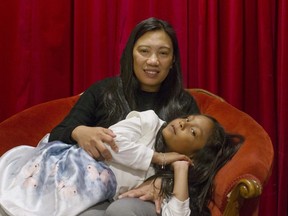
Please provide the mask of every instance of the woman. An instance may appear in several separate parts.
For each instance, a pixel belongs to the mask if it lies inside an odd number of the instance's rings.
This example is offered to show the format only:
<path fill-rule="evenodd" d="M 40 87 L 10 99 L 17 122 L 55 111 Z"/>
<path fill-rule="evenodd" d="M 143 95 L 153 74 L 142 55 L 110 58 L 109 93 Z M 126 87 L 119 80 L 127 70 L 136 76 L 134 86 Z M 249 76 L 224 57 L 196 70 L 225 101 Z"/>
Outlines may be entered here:
<path fill-rule="evenodd" d="M 117 151 L 117 147 L 113 141 L 114 135 L 112 131 L 106 128 L 122 119 L 132 110 L 142 111 L 150 109 L 154 110 L 161 119 L 167 121 L 186 114 L 200 113 L 195 101 L 191 95 L 184 90 L 182 80 L 182 76 L 180 62 L 180 53 L 177 38 L 174 30 L 167 22 L 154 18 L 150 18 L 139 23 L 132 31 L 121 57 L 120 66 L 121 75 L 118 77 L 109 78 L 94 84 L 83 93 L 77 103 L 65 119 L 55 128 L 51 132 L 49 141 L 60 140 L 66 143 L 76 143 L 96 159 L 104 158 L 108 160 L 111 159 L 111 152 L 105 147 L 104 143 L 108 143 L 114 151 Z M 125 199 L 120 201 L 125 203 L 126 211 L 132 210 L 137 206 L 143 210 L 144 215 L 151 215 L 156 214 L 154 205 L 149 202 L 142 202 L 138 199 Z M 101 215 L 102 209 L 96 213 L 91 211 L 91 214 Z M 108 202 L 104 204 L 104 210 L 109 204 Z M 119 214 L 116 206 L 115 211 L 115 215 Z M 129 216 L 130 213 L 126 212 L 124 215 Z M 138 215 L 142 215 L 136 209 Z M 103 206 L 98 206 L 99 208 L 103 209 Z"/>

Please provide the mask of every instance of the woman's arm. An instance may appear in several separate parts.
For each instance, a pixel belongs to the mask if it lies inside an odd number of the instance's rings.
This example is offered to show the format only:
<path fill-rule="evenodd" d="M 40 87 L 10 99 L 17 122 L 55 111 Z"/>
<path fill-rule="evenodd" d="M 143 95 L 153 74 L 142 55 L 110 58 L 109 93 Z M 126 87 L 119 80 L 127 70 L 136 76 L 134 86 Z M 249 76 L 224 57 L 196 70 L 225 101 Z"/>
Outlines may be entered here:
<path fill-rule="evenodd" d="M 114 141 L 115 135 L 110 129 L 108 129 L 100 127 L 91 127 L 82 125 L 75 128 L 72 132 L 72 138 L 77 142 L 79 146 L 85 150 L 90 156 L 96 159 L 101 159 L 103 156 L 103 159 L 110 160 L 112 159 L 112 155 L 108 148 L 105 146 L 107 145 L 111 147 L 111 148 L 114 152 L 118 152 L 118 147 Z"/>
<path fill-rule="evenodd" d="M 72 131 L 77 127 L 81 125 L 90 126 L 95 126 L 96 122 L 95 110 L 96 110 L 99 103 L 97 100 L 101 100 L 100 96 L 96 97 L 95 92 L 98 86 L 94 84 L 83 93 L 75 104 L 67 115 L 50 133 L 49 141 L 59 140 L 65 143 L 70 144 L 75 144 L 78 142 L 72 138 Z"/>
<path fill-rule="evenodd" d="M 102 105 L 103 97 L 103 93 L 107 87 L 105 87 L 115 80 L 112 78 L 110 79 L 106 79 L 99 82 L 95 83 L 88 88 L 80 97 L 69 113 L 62 122 L 53 129 L 50 134 L 49 141 L 59 140 L 65 143 L 70 144 L 74 144 L 78 143 L 78 145 L 88 152 L 90 155 L 96 159 L 102 159 L 100 158 L 111 159 L 111 154 L 104 143 L 110 145 L 113 150 L 117 151 L 117 147 L 113 139 L 114 135 L 111 131 L 105 128 L 101 127 L 95 127 L 102 117 L 100 116 L 104 116 L 107 111 Z"/>

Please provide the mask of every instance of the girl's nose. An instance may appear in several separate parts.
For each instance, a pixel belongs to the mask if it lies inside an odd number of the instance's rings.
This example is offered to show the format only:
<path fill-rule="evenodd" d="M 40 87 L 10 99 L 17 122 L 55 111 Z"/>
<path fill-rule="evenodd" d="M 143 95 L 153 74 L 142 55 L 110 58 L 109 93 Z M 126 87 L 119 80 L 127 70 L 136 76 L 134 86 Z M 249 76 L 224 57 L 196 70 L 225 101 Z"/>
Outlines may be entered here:
<path fill-rule="evenodd" d="M 184 129 L 185 127 L 185 123 L 187 122 L 183 121 L 179 121 L 179 125 L 181 129 Z"/>

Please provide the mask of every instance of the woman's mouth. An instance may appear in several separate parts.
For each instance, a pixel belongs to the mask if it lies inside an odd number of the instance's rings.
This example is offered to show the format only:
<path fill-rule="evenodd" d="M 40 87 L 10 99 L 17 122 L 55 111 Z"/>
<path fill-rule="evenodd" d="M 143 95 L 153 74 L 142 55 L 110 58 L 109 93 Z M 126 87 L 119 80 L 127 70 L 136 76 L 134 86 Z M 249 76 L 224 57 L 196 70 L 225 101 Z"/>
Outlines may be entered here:
<path fill-rule="evenodd" d="M 152 78 L 158 75 L 159 71 L 157 70 L 149 69 L 145 69 L 144 71 L 147 76 Z"/>

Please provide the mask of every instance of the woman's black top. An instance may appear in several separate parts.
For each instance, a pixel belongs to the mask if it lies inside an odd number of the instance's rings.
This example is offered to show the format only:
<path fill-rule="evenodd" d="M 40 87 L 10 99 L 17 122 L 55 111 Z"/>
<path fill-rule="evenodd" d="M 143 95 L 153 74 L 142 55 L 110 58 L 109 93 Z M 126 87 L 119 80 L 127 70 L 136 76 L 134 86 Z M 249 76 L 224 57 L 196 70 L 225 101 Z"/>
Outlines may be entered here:
<path fill-rule="evenodd" d="M 111 122 L 110 125 L 101 124 L 106 117 L 109 110 L 109 106 L 113 106 L 113 100 L 118 100 L 124 105 L 125 113 L 119 112 L 119 119 L 123 119 L 131 110 L 129 107 L 124 95 L 120 77 L 113 77 L 111 78 L 107 78 L 92 85 L 84 92 L 64 120 L 51 131 L 49 141 L 59 140 L 65 143 L 75 144 L 76 142 L 71 138 L 71 134 L 74 129 L 75 128 L 80 125 L 93 126 L 99 126 L 106 127 L 117 122 Z M 198 107 L 193 97 L 187 92 L 184 89 L 182 95 L 176 98 L 177 103 L 181 104 L 181 111 L 179 106 L 174 106 L 170 116 L 172 118 L 183 115 L 199 113 Z M 137 111 L 142 111 L 150 109 L 154 110 L 163 120 L 167 121 L 168 119 L 156 111 L 154 105 L 157 100 L 157 92 L 145 92 L 139 90 L 135 98 Z M 111 91 L 111 88 L 118 92 L 119 97 L 113 99 L 111 105 L 104 103 L 107 98 L 107 92 Z M 167 101 L 171 100 L 168 97 Z M 179 107 L 179 110 L 176 108 Z"/>

